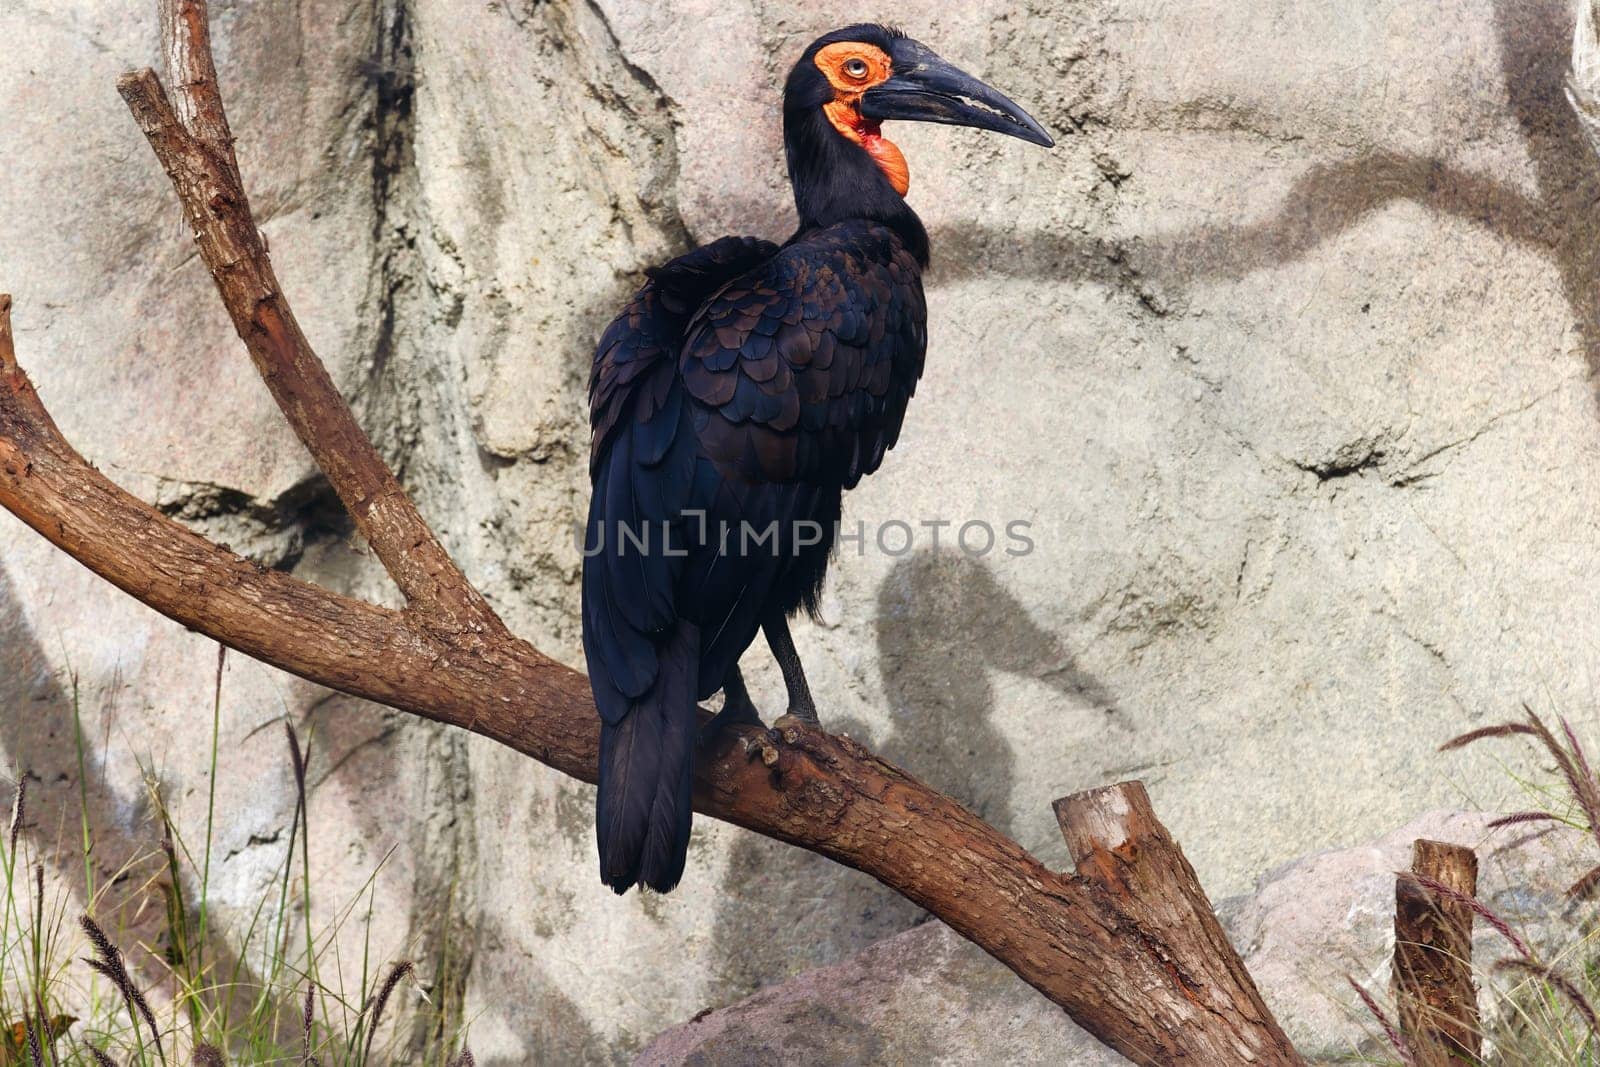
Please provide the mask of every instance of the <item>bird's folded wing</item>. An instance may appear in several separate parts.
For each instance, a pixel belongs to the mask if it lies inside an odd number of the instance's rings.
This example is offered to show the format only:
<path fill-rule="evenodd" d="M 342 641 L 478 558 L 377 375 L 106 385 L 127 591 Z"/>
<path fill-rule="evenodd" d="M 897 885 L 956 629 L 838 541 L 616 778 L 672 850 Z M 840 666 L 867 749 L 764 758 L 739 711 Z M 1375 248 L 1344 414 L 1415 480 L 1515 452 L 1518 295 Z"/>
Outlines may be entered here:
<path fill-rule="evenodd" d="M 656 680 L 660 638 L 678 616 L 677 587 L 686 563 L 684 513 L 715 492 L 704 475 L 714 473 L 695 441 L 675 363 L 689 320 L 710 295 L 734 277 L 772 258 L 777 246 L 750 238 L 723 238 L 651 272 L 650 280 L 606 329 L 597 348 L 590 381 L 593 491 L 586 530 L 583 593 L 585 651 L 601 715 L 613 723 Z"/>
<path fill-rule="evenodd" d="M 672 367 L 683 344 L 691 317 L 718 289 L 736 277 L 770 260 L 779 250 L 773 243 L 749 237 L 726 237 L 688 253 L 651 272 L 648 280 L 604 331 L 595 351 L 589 385 L 591 425 L 591 478 L 596 477 L 614 431 L 625 413 L 639 423 L 649 422 L 668 397 L 671 375 L 659 379 L 651 372 Z"/>
<path fill-rule="evenodd" d="M 851 487 L 876 468 L 896 439 L 924 360 L 926 312 L 917 262 L 887 227 L 864 222 L 834 227 L 788 246 L 765 264 L 725 286 L 694 316 L 678 367 L 692 401 L 693 426 L 702 448 L 728 476 L 748 482 L 800 482 Z"/>

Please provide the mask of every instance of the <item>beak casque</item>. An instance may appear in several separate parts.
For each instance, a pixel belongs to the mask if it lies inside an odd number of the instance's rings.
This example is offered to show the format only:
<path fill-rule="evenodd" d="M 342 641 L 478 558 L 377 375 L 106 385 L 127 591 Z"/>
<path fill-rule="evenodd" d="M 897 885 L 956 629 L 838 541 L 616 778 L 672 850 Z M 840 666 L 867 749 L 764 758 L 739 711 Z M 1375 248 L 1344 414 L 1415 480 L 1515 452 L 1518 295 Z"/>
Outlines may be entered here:
<path fill-rule="evenodd" d="M 935 52 L 910 39 L 901 39 L 894 50 L 894 73 L 890 78 L 863 93 L 858 107 L 862 116 L 873 121 L 896 120 L 926 121 L 973 127 L 1006 134 L 1049 148 L 1055 143 L 1047 131 L 1010 98 L 940 58 Z"/>

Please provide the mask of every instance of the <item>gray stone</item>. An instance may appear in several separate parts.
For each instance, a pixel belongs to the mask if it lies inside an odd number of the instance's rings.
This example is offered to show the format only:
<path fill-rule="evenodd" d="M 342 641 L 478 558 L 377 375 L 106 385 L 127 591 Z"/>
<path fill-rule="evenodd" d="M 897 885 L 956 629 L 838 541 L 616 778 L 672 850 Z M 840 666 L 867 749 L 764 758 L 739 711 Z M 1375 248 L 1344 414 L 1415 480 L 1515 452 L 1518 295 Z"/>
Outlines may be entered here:
<path fill-rule="evenodd" d="M 962 129 L 896 128 L 934 244 L 928 371 L 895 454 L 846 505 L 868 542 L 841 553 L 819 623 L 796 632 L 826 717 L 978 809 L 1052 864 L 1066 863 L 1048 800 L 1118 778 L 1139 776 L 1214 895 L 1231 896 L 1288 856 L 1369 839 L 1424 809 L 1470 801 L 1494 809 L 1518 788 L 1489 749 L 1435 757 L 1437 742 L 1532 699 L 1592 726 L 1590 673 L 1600 628 L 1584 578 L 1600 569 L 1600 425 L 1588 377 L 1600 351 L 1594 162 L 1562 93 L 1573 20 L 1558 0 L 1196 3 L 1085 0 L 928 6 L 896 0 L 874 10 L 1011 93 L 1062 137 L 1054 153 Z M 583 392 L 590 342 L 648 264 L 731 229 L 781 237 L 792 222 L 782 171 L 776 95 L 789 62 L 812 35 L 861 16 L 841 0 L 779 10 L 753 0 L 219 3 L 217 47 L 247 177 L 287 291 L 338 382 L 466 569 L 520 633 L 577 663 L 578 554 L 570 531 L 586 496 Z M 626 1059 L 665 1024 L 855 953 L 922 918 L 915 908 L 855 873 L 702 819 L 686 884 L 670 898 L 611 898 L 593 876 L 590 791 L 476 739 L 448 736 L 235 660 L 228 676 L 221 765 L 221 894 L 244 907 L 285 847 L 289 800 L 273 718 L 286 710 L 315 724 L 314 866 L 341 905 L 393 845 L 380 881 L 385 954 L 464 949 L 455 979 L 481 1063 Z M 117 72 L 155 59 L 154 22 L 141 10 L 82 1 L 4 6 L 0 138 L 0 288 L 15 293 L 21 355 L 69 437 L 114 479 L 206 532 L 305 577 L 392 603 L 394 594 L 344 523 L 250 369 L 193 254 L 169 188 L 112 91 Z M 38 712 L 9 718 L 0 749 L 75 797 L 66 669 L 76 670 L 106 830 L 141 842 L 138 758 L 156 757 L 189 837 L 203 826 L 213 649 L 130 602 L 0 515 L 0 703 Z M 949 546 L 962 522 L 1030 522 L 1031 554 L 971 556 Z M 873 534 L 889 521 L 952 520 L 937 551 L 926 528 L 905 556 L 878 550 Z M 782 683 L 759 648 L 746 663 L 758 701 L 776 709 Z"/>
<path fill-rule="evenodd" d="M 786 1067 L 813 1064 L 1060 1064 L 1083 1067 L 1128 1063 L 1076 1027 L 1061 1010 L 1018 980 L 1009 970 L 938 922 L 928 922 L 879 943 L 842 963 L 807 973 L 667 1031 L 652 1040 L 633 1061 L 639 1067 Z"/>

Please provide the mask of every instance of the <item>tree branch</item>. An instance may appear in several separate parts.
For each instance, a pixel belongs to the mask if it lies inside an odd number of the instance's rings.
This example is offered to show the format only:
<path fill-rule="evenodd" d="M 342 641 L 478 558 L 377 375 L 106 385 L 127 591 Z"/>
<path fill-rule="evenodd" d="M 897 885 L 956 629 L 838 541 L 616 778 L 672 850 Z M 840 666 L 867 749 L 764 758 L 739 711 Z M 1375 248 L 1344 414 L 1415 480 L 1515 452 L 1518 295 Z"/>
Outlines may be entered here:
<path fill-rule="evenodd" d="M 176 108 L 182 127 L 193 135 L 197 142 L 205 147 L 229 173 L 237 176 L 239 172 L 233 148 L 234 141 L 227 121 L 211 50 L 208 13 L 205 0 L 158 0 L 158 18 L 161 34 L 161 46 L 168 78 L 176 93 Z"/>
<path fill-rule="evenodd" d="M 1057 801 L 1053 808 L 1080 875 L 1098 890 L 1151 947 L 1165 969 L 1167 981 L 1146 988 L 1140 1010 L 1148 1014 L 1147 1027 L 1160 1027 L 1162 1014 L 1209 1013 L 1212 1022 L 1201 1063 L 1297 1063 L 1291 1046 L 1262 1000 L 1256 986 L 1234 951 L 1185 855 L 1156 816 L 1143 783 L 1129 782 L 1080 793 Z"/>
<path fill-rule="evenodd" d="M 413 613 L 392 610 L 343 596 L 262 567 L 208 541 L 118 488 L 82 459 L 58 432 L 13 355 L 7 297 L 0 295 L 0 504 L 92 571 L 159 612 L 238 651 L 315 682 L 491 737 L 568 773 L 593 782 L 598 748 L 597 723 L 584 722 L 582 708 L 589 699 L 585 678 L 516 640 L 492 636 L 472 641 L 419 624 Z"/>
<path fill-rule="evenodd" d="M 268 388 L 409 602 L 398 612 L 342 596 L 259 566 L 198 536 L 116 487 L 73 450 L 54 424 L 14 356 L 7 297 L 0 295 L 0 504 L 85 566 L 152 608 L 236 650 L 317 683 L 486 736 L 569 775 L 593 782 L 597 763 L 598 723 L 586 679 L 510 634 L 449 558 L 364 434 L 295 323 L 248 208 L 211 63 L 203 0 L 166 0 L 162 5 L 169 79 L 180 91 L 176 111 L 151 70 L 123 75 L 118 87 L 176 189 L 224 303 Z M 945 921 L 1062 1007 L 1089 1032 L 1139 1063 L 1300 1063 L 1259 1000 L 1235 996 L 1243 971 L 1212 917 L 1201 941 L 1221 962 L 1176 966 L 1166 935 L 1103 880 L 1056 874 L 960 805 L 848 740 L 783 720 L 779 731 L 737 727 L 698 763 L 696 810 L 813 851 L 871 875 Z M 1184 898 L 1199 908 L 1205 899 L 1196 886 Z"/>
<path fill-rule="evenodd" d="M 178 89 L 183 111 L 175 110 L 153 70 L 131 71 L 118 79 L 118 90 L 174 186 L 225 307 L 272 396 L 408 602 L 427 624 L 447 631 L 505 635 L 504 626 L 480 594 L 462 575 L 371 443 L 302 332 L 272 270 L 267 246 L 254 222 L 232 148 L 233 141 L 217 89 L 202 0 L 166 0 L 161 4 L 169 79 Z"/>

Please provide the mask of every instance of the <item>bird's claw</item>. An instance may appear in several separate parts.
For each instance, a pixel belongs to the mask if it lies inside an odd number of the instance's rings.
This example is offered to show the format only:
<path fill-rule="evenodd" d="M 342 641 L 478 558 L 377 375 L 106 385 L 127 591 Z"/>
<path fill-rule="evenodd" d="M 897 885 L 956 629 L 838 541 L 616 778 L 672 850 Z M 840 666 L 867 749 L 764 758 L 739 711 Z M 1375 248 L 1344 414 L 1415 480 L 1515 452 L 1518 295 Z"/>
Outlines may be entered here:
<path fill-rule="evenodd" d="M 759 756 L 764 765 L 771 767 L 775 765 L 779 758 L 779 752 L 768 730 L 762 730 L 746 736 L 743 740 L 747 757 L 753 758 Z"/>
<path fill-rule="evenodd" d="M 799 741 L 803 732 L 820 730 L 820 723 L 815 715 L 806 715 L 791 711 L 774 721 L 773 731 L 784 743 L 793 744 Z"/>
<path fill-rule="evenodd" d="M 758 712 L 753 706 L 741 708 L 725 708 L 700 726 L 697 735 L 697 743 L 700 748 L 708 747 L 714 743 L 728 727 L 738 725 L 750 725 L 765 730 L 765 725 Z"/>
<path fill-rule="evenodd" d="M 819 729 L 819 722 L 814 712 L 807 714 L 792 710 L 774 721 L 772 728 L 748 734 L 742 738 L 747 757 L 754 758 L 758 756 L 765 765 L 770 767 L 776 765 L 780 757 L 778 742 L 792 744 L 798 741 L 802 732 Z"/>

